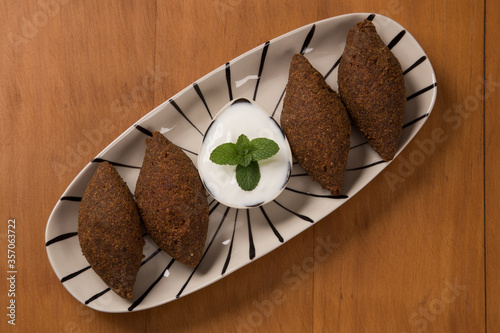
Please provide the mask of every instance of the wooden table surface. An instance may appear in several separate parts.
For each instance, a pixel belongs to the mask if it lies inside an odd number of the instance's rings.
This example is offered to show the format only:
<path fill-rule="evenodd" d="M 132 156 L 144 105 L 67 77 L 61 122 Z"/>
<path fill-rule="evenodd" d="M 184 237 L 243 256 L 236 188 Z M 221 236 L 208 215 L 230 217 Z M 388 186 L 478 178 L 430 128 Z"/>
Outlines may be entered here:
<path fill-rule="evenodd" d="M 500 230 L 497 225 L 500 208 L 497 193 L 500 189 L 499 163 L 500 121 L 495 115 L 499 108 L 500 73 L 498 40 L 500 4 L 497 0 L 462 0 L 442 1 L 378 0 L 338 1 L 150 0 L 144 1 L 0 0 L 0 103 L 1 181 L 0 202 L 1 222 L 1 332 L 436 332 L 500 332 Z M 270 39 L 314 21 L 352 12 L 372 12 L 387 15 L 405 27 L 420 43 L 434 67 L 439 87 L 435 109 L 417 136 L 386 170 L 343 206 L 273 252 L 200 291 L 154 309 L 126 314 L 106 314 L 87 308 L 71 296 L 52 271 L 45 249 L 45 228 L 51 210 L 76 174 L 118 135 L 159 104 L 220 65 Z M 16 219 L 16 269 L 15 297 L 9 296 L 7 259 L 8 223 Z M 302 269 L 314 257 L 319 235 L 339 245 L 327 258 L 316 259 L 314 269 Z M 89 142 L 88 133 L 103 119 L 109 119 L 117 105 L 124 108 L 98 138 Z M 8 324 L 10 299 L 16 300 L 16 326 Z M 146 94 L 132 94 L 145 80 L 150 84 Z M 435 130 L 444 132 L 444 139 L 430 144 Z M 279 302 L 268 302 L 277 290 L 283 295 Z M 292 273 L 296 283 L 286 283 Z"/>

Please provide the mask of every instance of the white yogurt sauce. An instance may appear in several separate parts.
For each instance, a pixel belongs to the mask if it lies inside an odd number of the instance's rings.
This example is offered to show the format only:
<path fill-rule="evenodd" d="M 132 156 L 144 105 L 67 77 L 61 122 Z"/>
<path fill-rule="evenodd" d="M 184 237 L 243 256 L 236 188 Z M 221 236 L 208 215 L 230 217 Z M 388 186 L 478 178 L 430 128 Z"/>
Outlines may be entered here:
<path fill-rule="evenodd" d="M 273 120 L 269 114 L 256 104 L 245 99 L 241 99 L 236 103 L 230 104 L 217 115 L 205 135 L 198 158 L 198 170 L 206 188 L 216 200 L 228 206 L 241 208 L 257 206 L 268 202 L 275 198 L 284 188 L 290 176 L 292 163 L 291 151 L 289 145 L 277 123 Z M 251 191 L 245 191 L 240 188 L 236 180 L 236 166 L 214 164 L 210 159 L 211 152 L 221 144 L 229 142 L 235 143 L 241 134 L 245 134 L 249 140 L 260 137 L 271 139 L 277 143 L 280 149 L 277 154 L 268 159 L 258 162 L 261 174 L 261 178 L 256 188 Z"/>

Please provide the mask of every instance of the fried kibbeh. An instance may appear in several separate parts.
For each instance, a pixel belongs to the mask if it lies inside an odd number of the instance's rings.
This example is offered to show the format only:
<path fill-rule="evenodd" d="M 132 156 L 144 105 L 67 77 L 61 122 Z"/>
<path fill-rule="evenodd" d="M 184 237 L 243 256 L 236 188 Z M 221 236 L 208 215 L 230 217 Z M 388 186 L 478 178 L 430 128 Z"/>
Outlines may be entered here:
<path fill-rule="evenodd" d="M 114 167 L 107 162 L 101 162 L 86 188 L 80 204 L 78 220 L 78 236 L 82 252 L 92 268 L 97 274 L 115 293 L 124 298 L 131 299 L 133 295 L 133 288 L 143 257 L 143 241 L 139 214 L 131 192 Z"/>
<path fill-rule="evenodd" d="M 392 160 L 397 150 L 402 131 L 404 113 L 406 106 L 406 88 L 401 66 L 398 60 L 380 38 L 373 23 L 368 20 L 364 20 L 351 29 L 348 34 L 344 51 L 339 64 L 338 77 L 339 93 L 354 123 L 364 135 L 374 150 L 386 161 Z"/>
<path fill-rule="evenodd" d="M 314 181 L 330 191 L 333 196 L 341 193 L 350 144 L 351 125 L 346 109 L 338 95 L 325 81 L 323 77 L 302 54 L 296 54 L 292 58 L 281 117 L 281 126 L 288 139 L 294 157 Z"/>
<path fill-rule="evenodd" d="M 146 140 L 147 145 L 142 167 L 136 184 L 135 197 L 143 224 L 154 242 L 176 260 L 194 268 L 201 259 L 207 235 L 209 216 L 208 203 L 205 190 L 195 166 L 186 154 L 178 147 L 172 143 L 159 132 L 154 132 L 153 137 Z"/>

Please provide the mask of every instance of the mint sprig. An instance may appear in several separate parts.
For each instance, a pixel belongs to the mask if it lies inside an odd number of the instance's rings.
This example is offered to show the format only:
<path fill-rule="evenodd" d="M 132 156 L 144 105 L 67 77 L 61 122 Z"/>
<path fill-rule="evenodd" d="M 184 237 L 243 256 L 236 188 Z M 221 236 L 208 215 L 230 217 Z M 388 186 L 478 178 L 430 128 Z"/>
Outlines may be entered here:
<path fill-rule="evenodd" d="M 254 189 L 258 184 L 260 180 L 260 169 L 257 161 L 253 161 L 246 167 L 239 165 L 236 166 L 236 178 L 237 182 L 242 189 L 246 191 L 250 191 Z"/>
<path fill-rule="evenodd" d="M 210 160 L 215 163 L 221 165 L 236 165 L 236 179 L 239 186 L 246 191 L 250 191 L 256 188 L 260 180 L 260 170 L 258 162 L 269 158 L 275 155 L 279 150 L 278 144 L 272 140 L 265 138 L 256 138 L 250 141 L 246 135 L 241 134 L 238 138 L 236 143 L 225 143 L 220 145 L 213 150 L 210 156 Z"/>

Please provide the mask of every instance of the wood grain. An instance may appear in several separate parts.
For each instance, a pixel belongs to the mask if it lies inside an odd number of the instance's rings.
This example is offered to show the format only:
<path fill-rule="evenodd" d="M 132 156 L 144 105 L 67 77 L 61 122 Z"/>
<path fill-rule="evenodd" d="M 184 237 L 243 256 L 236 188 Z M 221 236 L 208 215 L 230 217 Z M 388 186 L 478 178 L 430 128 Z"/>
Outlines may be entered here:
<path fill-rule="evenodd" d="M 485 58 L 485 85 L 483 90 L 485 109 L 485 134 L 484 138 L 485 144 L 485 184 L 485 243 L 486 274 L 485 278 L 486 288 L 486 307 L 487 331 L 496 332 L 500 326 L 500 319 L 499 315 L 500 309 L 500 231 L 498 227 L 498 219 L 500 215 L 499 197 L 500 187 L 500 178 L 498 174 L 500 163 L 500 140 L 498 111 L 500 107 L 500 101 L 498 92 L 500 88 L 500 62 L 498 57 L 500 47 L 496 39 L 496 33 L 500 28 L 500 16 L 492 14 L 500 12 L 500 3 L 493 1 L 486 1 L 486 19 Z"/>
<path fill-rule="evenodd" d="M 8 219 L 17 219 L 16 327 L 6 323 L 7 283 L 0 287 L 0 305 L 3 309 L 0 332 L 149 332 L 164 331 L 199 332 L 500 332 L 500 234 L 497 230 L 500 156 L 497 111 L 500 106 L 497 92 L 500 73 L 498 58 L 499 3 L 492 1 L 397 1 L 365 0 L 353 1 L 251 1 L 235 0 L 197 1 L 133 1 L 5 0 L 0 3 L 0 74 L 1 174 L 0 209 L 4 226 L 1 232 L 1 258 L 7 258 L 6 226 Z M 403 25 L 419 41 L 433 65 L 438 80 L 438 97 L 432 114 L 415 139 L 389 167 L 356 196 L 320 222 L 271 253 L 210 286 L 169 304 L 137 313 L 111 314 L 96 312 L 79 303 L 63 287 L 52 270 L 46 254 L 44 240 L 46 222 L 53 207 L 69 183 L 86 164 L 122 132 L 150 110 L 223 63 L 283 33 L 318 20 L 352 12 L 375 12 L 388 16 Z M 423 159 L 397 183 L 391 183 L 386 175 L 401 173 L 402 164 L 418 155 Z M 6 269 L 6 259 L 2 259 L 2 277 Z"/>

